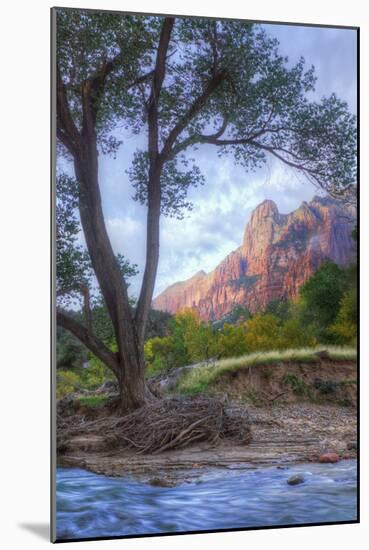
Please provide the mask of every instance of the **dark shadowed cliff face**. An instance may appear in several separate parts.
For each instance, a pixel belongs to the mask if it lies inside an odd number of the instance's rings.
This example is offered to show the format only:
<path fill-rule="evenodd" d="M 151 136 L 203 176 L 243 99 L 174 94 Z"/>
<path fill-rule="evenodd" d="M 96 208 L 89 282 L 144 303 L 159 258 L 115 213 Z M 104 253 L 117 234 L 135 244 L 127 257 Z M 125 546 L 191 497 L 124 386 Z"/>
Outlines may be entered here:
<path fill-rule="evenodd" d="M 286 215 L 279 213 L 276 204 L 270 200 L 266 200 L 253 211 L 250 220 L 246 226 L 242 245 L 236 250 L 232 252 L 208 275 L 202 270 L 188 280 L 170 286 L 153 301 L 153 308 L 174 313 L 183 308 L 190 307 L 196 308 L 203 319 L 218 319 L 238 305 L 246 306 L 252 312 L 265 308 L 270 300 L 295 297 L 300 287 L 327 257 L 341 265 L 348 264 L 355 256 L 355 246 L 351 236 L 356 216 L 354 209 L 342 207 L 336 200 L 326 197 L 314 197 L 310 203 L 303 202 L 298 209 Z"/>

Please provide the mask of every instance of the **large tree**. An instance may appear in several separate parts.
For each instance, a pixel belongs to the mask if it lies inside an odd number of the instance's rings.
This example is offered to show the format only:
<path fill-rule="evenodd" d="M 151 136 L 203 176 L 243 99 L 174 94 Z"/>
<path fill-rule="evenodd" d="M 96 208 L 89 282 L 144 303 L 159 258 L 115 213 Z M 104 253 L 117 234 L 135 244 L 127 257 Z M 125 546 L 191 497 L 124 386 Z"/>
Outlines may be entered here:
<path fill-rule="evenodd" d="M 56 321 L 76 336 L 115 373 L 119 381 L 123 408 L 129 410 L 141 406 L 146 398 L 143 346 L 159 260 L 159 227 L 161 214 L 180 217 L 184 208 L 191 208 L 186 196 L 189 186 L 203 183 L 203 178 L 190 156 L 194 149 L 205 144 L 215 146 L 220 154 L 231 154 L 246 170 L 259 168 L 269 155 L 301 172 L 316 185 L 334 195 L 348 194 L 355 184 L 355 120 L 344 103 L 333 94 L 317 102 L 308 99 L 316 81 L 313 68 L 306 70 L 303 58 L 294 67 L 278 52 L 278 42 L 268 36 L 262 27 L 247 22 L 204 19 L 122 15 L 118 13 L 102 13 L 58 8 L 55 12 L 57 33 L 56 71 L 57 135 L 60 153 L 69 158 L 74 167 L 79 214 L 91 265 L 113 326 L 118 351 L 114 354 L 94 333 L 89 322 L 88 293 L 79 287 L 85 298 L 85 323 L 79 322 L 59 306 Z M 137 151 L 129 172 L 136 199 L 147 206 L 146 261 L 141 289 L 136 306 L 132 308 L 128 297 L 127 286 L 106 229 L 102 207 L 99 180 L 99 154 L 115 153 L 121 145 L 120 134 L 122 128 L 145 133 L 147 146 L 143 150 Z"/>

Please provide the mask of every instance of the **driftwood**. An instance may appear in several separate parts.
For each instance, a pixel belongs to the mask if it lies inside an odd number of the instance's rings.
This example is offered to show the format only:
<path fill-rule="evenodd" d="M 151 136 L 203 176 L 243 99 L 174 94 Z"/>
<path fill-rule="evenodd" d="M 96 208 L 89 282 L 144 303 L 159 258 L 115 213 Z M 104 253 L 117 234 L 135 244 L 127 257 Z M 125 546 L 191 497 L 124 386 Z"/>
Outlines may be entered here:
<path fill-rule="evenodd" d="M 201 397 L 190 399 L 175 397 L 155 401 L 125 416 L 111 416 L 92 421 L 81 422 L 78 418 L 69 418 L 68 422 L 61 421 L 58 427 L 58 444 L 60 451 L 68 447 L 68 441 L 71 437 L 91 434 L 103 436 L 107 444 L 107 448 L 120 447 L 126 447 L 134 450 L 138 453 L 146 453 L 157 454 L 170 449 L 182 448 L 200 441 L 215 444 L 222 439 L 229 439 L 240 444 L 248 444 L 251 440 L 250 422 L 247 412 L 244 408 L 228 406 L 222 399 L 211 397 Z"/>

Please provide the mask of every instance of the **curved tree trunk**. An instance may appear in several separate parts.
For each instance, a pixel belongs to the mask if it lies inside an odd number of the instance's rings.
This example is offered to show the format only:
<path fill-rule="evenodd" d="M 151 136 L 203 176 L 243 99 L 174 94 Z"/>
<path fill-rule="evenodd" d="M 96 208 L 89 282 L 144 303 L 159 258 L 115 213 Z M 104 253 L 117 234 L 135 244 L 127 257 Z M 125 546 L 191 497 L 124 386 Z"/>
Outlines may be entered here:
<path fill-rule="evenodd" d="M 84 157 L 75 160 L 75 171 L 80 187 L 79 207 L 82 225 L 90 258 L 113 325 L 118 347 L 119 382 L 121 390 L 122 409 L 129 410 L 142 406 L 145 401 L 145 388 L 143 346 L 139 344 L 139 340 L 135 323 L 131 312 L 126 285 L 121 273 L 107 233 L 103 215 L 98 179 L 97 151 L 90 149 Z"/>
<path fill-rule="evenodd" d="M 175 19 L 170 17 L 164 19 L 158 47 L 155 69 L 152 73 L 152 88 L 148 110 L 150 171 L 148 185 L 148 218 L 146 263 L 142 287 L 135 318 L 132 314 L 128 296 L 127 287 L 111 245 L 106 228 L 103 213 L 98 178 L 98 156 L 96 126 L 97 115 L 107 76 L 112 72 L 121 55 L 102 63 L 101 67 L 89 78 L 84 81 L 81 87 L 82 119 L 81 131 L 76 127 L 69 106 L 66 90 L 58 67 L 57 70 L 57 136 L 73 157 L 75 174 L 79 184 L 79 207 L 81 222 L 91 262 L 110 317 L 112 322 L 119 352 L 113 358 L 105 346 L 85 327 L 78 327 L 79 323 L 71 323 L 61 315 L 58 319 L 115 373 L 119 382 L 122 410 L 128 411 L 142 406 L 151 395 L 145 384 L 144 369 L 144 336 L 152 299 L 159 257 L 159 229 L 161 193 L 160 188 L 160 178 L 163 162 L 158 150 L 158 103 L 166 68 L 165 63 L 172 30 Z"/>

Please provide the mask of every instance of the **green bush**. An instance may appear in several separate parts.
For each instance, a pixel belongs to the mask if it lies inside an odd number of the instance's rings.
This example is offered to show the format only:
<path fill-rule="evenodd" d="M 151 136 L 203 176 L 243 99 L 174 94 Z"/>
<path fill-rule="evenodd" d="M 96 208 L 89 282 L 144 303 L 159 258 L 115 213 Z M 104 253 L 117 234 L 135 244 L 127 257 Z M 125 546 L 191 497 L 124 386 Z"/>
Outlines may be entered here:
<path fill-rule="evenodd" d="M 336 336 L 339 343 L 345 344 L 354 342 L 357 336 L 357 288 L 350 288 L 343 296 L 340 304 L 340 308 L 335 323 L 330 328 L 331 332 Z"/>
<path fill-rule="evenodd" d="M 248 352 L 245 337 L 246 332 L 245 329 L 245 324 L 234 326 L 228 324 L 224 324 L 223 330 L 219 332 L 216 345 L 217 355 L 220 358 L 234 357 L 243 355 Z"/>
<path fill-rule="evenodd" d="M 71 371 L 63 370 L 57 370 L 56 377 L 56 394 L 58 399 L 62 398 L 80 388 L 80 377 L 75 373 Z"/>
<path fill-rule="evenodd" d="M 277 318 L 271 314 L 263 314 L 261 313 L 256 315 L 246 323 L 246 329 L 247 327 L 245 338 L 247 350 L 252 352 L 257 351 L 266 351 L 276 349 L 280 349 L 281 346 L 280 341 L 280 329 Z"/>
<path fill-rule="evenodd" d="M 100 360 L 93 356 L 91 356 L 88 362 L 88 366 L 84 367 L 80 372 L 80 382 L 81 388 L 91 390 L 97 389 L 99 387 L 107 380 L 117 380 L 111 370 L 106 367 Z"/>

